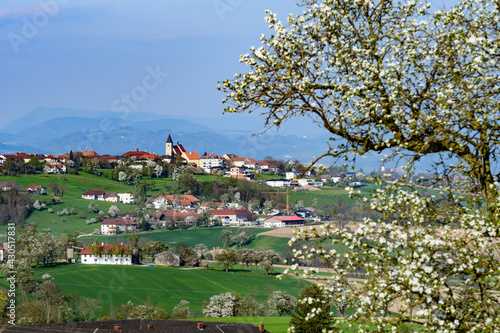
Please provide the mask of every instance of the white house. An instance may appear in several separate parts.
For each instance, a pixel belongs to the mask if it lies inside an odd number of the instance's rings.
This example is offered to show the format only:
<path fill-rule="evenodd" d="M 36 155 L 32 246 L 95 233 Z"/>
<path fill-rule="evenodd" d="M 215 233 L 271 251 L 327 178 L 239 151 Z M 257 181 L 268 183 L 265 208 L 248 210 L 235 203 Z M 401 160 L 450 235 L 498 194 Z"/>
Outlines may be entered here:
<path fill-rule="evenodd" d="M 300 175 L 299 173 L 292 171 L 288 172 L 286 172 L 286 179 L 290 180 L 291 179 L 295 178 Z"/>
<path fill-rule="evenodd" d="M 134 202 L 134 199 L 133 194 L 129 193 L 118 193 L 118 201 L 122 203 L 130 204 Z"/>
<path fill-rule="evenodd" d="M 303 226 L 304 224 L 304 219 L 298 216 L 273 216 L 263 221 L 264 227 L 273 228 L 289 227 L 294 226 Z"/>
<path fill-rule="evenodd" d="M 168 199 L 163 196 L 157 196 L 157 197 L 152 200 L 152 201 L 154 208 L 158 209 L 162 209 L 166 208 L 169 204 Z"/>
<path fill-rule="evenodd" d="M 228 225 L 244 225 L 249 224 L 248 217 L 253 214 L 249 210 L 243 209 L 227 209 L 223 210 L 215 210 L 211 213 L 214 218 L 220 218 L 223 222 L 223 224 Z"/>
<path fill-rule="evenodd" d="M 317 182 L 313 179 L 300 178 L 302 179 L 298 179 L 297 181 L 300 186 L 306 186 L 304 185 L 314 186 L 319 187 L 317 186 L 322 186 L 324 185 L 323 182 Z"/>
<path fill-rule="evenodd" d="M 216 154 L 210 153 L 211 154 L 204 155 L 200 160 L 200 167 L 205 170 L 209 169 L 218 168 L 224 168 L 224 159 Z"/>
<path fill-rule="evenodd" d="M 106 235 L 114 235 L 120 233 L 129 233 L 137 230 L 137 223 L 133 221 L 129 220 L 106 219 L 101 223 L 101 234 Z"/>
<path fill-rule="evenodd" d="M 40 185 L 32 184 L 25 189 L 31 193 L 31 194 L 35 194 L 44 195 L 46 194 L 46 188 Z"/>
<path fill-rule="evenodd" d="M 111 244 L 101 245 L 97 245 L 93 244 L 84 249 L 80 254 L 81 263 L 86 264 L 98 264 L 121 265 L 132 265 L 132 254 L 130 250 L 126 247 L 122 245 Z"/>
<path fill-rule="evenodd" d="M 103 197 L 104 199 L 104 201 L 117 203 L 118 201 L 118 195 L 115 193 L 105 193 Z"/>
<path fill-rule="evenodd" d="M 273 179 L 265 181 L 265 184 L 272 187 L 281 187 L 279 188 L 285 187 L 289 187 L 291 184 L 290 180 L 284 179 Z"/>
<path fill-rule="evenodd" d="M 104 194 L 105 194 L 104 190 L 89 190 L 82 194 L 82 198 L 84 199 L 91 200 L 104 200 Z"/>
<path fill-rule="evenodd" d="M 0 190 L 7 191 L 13 189 L 19 190 L 19 185 L 17 182 L 13 181 L 0 181 Z"/>
<path fill-rule="evenodd" d="M 46 173 L 67 174 L 67 169 L 65 165 L 63 164 L 49 164 L 44 167 L 43 170 Z"/>

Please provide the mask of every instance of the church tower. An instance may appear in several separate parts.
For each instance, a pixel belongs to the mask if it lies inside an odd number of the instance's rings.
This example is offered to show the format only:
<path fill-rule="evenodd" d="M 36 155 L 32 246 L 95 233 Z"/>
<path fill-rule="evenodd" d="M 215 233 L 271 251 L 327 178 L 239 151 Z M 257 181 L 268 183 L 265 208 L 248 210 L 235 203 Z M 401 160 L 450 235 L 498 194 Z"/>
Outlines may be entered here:
<path fill-rule="evenodd" d="M 173 155 L 173 144 L 170 134 L 166 142 L 166 155 L 172 157 Z"/>

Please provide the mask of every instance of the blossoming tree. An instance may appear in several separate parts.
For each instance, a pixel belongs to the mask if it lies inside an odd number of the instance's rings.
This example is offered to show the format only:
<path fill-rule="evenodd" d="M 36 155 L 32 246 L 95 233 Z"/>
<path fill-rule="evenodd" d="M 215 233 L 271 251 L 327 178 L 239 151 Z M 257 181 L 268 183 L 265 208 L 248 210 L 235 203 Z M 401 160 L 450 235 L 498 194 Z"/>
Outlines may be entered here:
<path fill-rule="evenodd" d="M 265 126 L 279 127 L 293 117 L 308 117 L 331 134 L 331 142 L 324 156 L 348 159 L 371 152 L 386 152 L 405 161 L 404 184 L 391 184 L 378 190 L 369 198 L 360 198 L 368 208 L 380 212 L 380 219 L 366 220 L 354 231 L 324 227 L 320 230 L 300 230 L 294 240 L 315 239 L 317 245 L 294 252 L 297 259 L 322 258 L 325 265 L 333 269 L 335 279 L 347 282 L 330 285 L 348 285 L 348 274 L 362 269 L 364 281 L 361 287 L 352 287 L 351 293 L 342 293 L 357 302 L 356 311 L 345 319 L 351 323 L 367 318 L 378 325 L 378 329 L 391 331 L 403 323 L 419 323 L 432 332 L 500 331 L 499 260 L 499 188 L 497 183 L 500 136 L 499 14 L 500 4 L 493 0 L 464 1 L 447 8 L 433 8 L 424 0 L 302 0 L 303 14 L 288 16 L 288 24 L 283 24 L 270 10 L 266 19 L 274 33 L 260 38 L 263 45 L 240 57 L 240 61 L 249 66 L 251 71 L 222 82 L 218 87 L 226 93 L 226 112 L 260 112 L 265 118 Z M 426 193 L 411 176 L 417 162 L 423 155 L 431 155 L 436 162 L 433 182 L 426 185 L 437 190 Z M 330 248 L 336 241 L 347 245 L 349 250 L 341 255 Z"/>

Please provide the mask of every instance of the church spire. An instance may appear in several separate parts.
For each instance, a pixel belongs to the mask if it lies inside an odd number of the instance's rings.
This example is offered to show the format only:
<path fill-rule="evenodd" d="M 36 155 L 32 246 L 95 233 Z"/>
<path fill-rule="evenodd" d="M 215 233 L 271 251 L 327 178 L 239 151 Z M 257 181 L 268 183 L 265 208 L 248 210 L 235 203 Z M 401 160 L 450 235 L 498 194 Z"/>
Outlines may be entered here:
<path fill-rule="evenodd" d="M 171 138 L 170 133 L 166 142 L 167 143 L 173 144 L 171 143 L 173 143 Z"/>

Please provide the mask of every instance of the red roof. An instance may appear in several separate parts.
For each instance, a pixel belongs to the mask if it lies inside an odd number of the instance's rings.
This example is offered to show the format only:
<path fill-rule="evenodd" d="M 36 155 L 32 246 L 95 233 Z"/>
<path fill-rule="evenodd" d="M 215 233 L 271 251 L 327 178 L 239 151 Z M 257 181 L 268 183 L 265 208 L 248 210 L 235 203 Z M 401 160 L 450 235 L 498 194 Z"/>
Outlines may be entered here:
<path fill-rule="evenodd" d="M 172 218 L 173 214 L 174 216 L 175 211 L 173 210 L 159 210 L 151 214 L 151 217 L 158 219 L 161 219 L 163 216 Z"/>
<path fill-rule="evenodd" d="M 26 188 L 27 190 L 36 191 L 36 186 L 38 185 L 34 184 L 32 184 Z"/>
<path fill-rule="evenodd" d="M 212 215 L 252 215 L 252 212 L 248 211 L 250 210 L 242 209 L 227 209 L 225 210 L 216 210 L 212 211 Z"/>
<path fill-rule="evenodd" d="M 138 148 L 134 151 L 129 151 L 123 154 L 122 156 L 125 157 L 133 157 L 131 156 L 139 157 L 146 154 L 150 154 L 146 151 L 139 151 Z"/>
<path fill-rule="evenodd" d="M 199 214 L 192 212 L 175 212 L 172 217 L 175 221 L 175 219 L 180 218 L 184 219 L 188 216 L 195 216 L 193 217 L 198 218 L 199 216 Z"/>
<path fill-rule="evenodd" d="M 100 155 L 94 151 L 83 151 L 81 152 L 82 156 L 86 157 L 90 157 L 92 156 L 97 157 Z"/>
<path fill-rule="evenodd" d="M 187 159 L 190 160 L 199 160 L 200 158 L 199 154 L 196 152 L 187 152 L 183 153 L 185 154 Z"/>
<path fill-rule="evenodd" d="M 213 204 L 214 205 L 217 207 L 219 207 L 223 205 L 223 203 L 219 202 L 205 202 L 205 203 L 200 206 L 203 207 L 208 207 Z"/>
<path fill-rule="evenodd" d="M 146 154 L 145 154 L 141 156 L 140 155 L 140 159 L 147 159 L 154 160 L 158 158 L 159 160 L 160 158 L 160 156 L 156 154 L 152 153 L 148 153 Z"/>
<path fill-rule="evenodd" d="M 159 196 L 156 198 L 161 197 L 162 197 L 170 201 L 177 200 L 188 200 L 192 202 L 199 202 L 200 200 L 194 196 L 192 195 L 166 195 L 164 196 Z"/>
<path fill-rule="evenodd" d="M 105 249 L 110 251 L 112 250 L 114 245 L 112 244 L 105 244 L 104 246 L 102 245 L 98 245 L 99 247 L 99 252 L 101 252 Z M 92 254 L 89 248 L 92 245 L 88 245 L 81 253 L 80 251 L 80 255 L 90 255 Z M 120 245 L 121 247 L 122 253 L 126 246 Z"/>
<path fill-rule="evenodd" d="M 304 221 L 304 219 L 300 217 L 296 216 L 274 216 L 267 219 L 268 220 L 274 218 L 278 220 L 283 222 L 290 221 Z"/>
<path fill-rule="evenodd" d="M 210 153 L 205 155 L 201 158 L 206 159 L 221 159 L 223 158 L 213 153 Z"/>
<path fill-rule="evenodd" d="M 234 161 L 244 162 L 246 158 L 244 157 L 235 157 L 231 158 L 231 161 L 236 162 Z"/>
<path fill-rule="evenodd" d="M 86 192 L 81 195 L 83 195 L 87 196 L 88 195 L 95 195 L 100 196 L 105 194 L 104 190 L 90 190 L 86 191 Z"/>
<path fill-rule="evenodd" d="M 50 169 L 51 168 L 54 168 L 55 167 L 59 169 L 63 167 L 65 165 L 61 164 L 49 164 Z"/>

